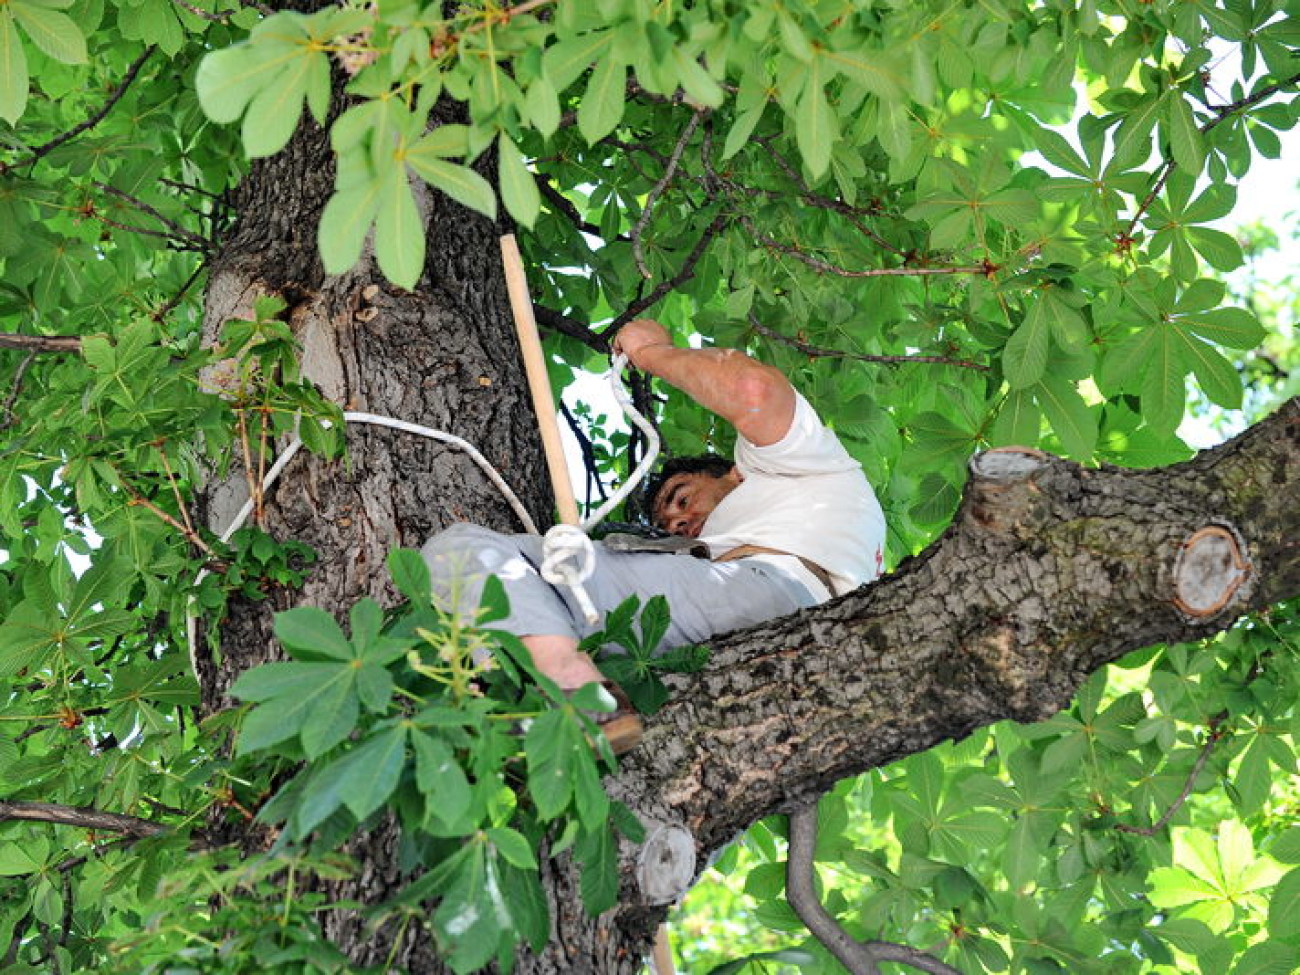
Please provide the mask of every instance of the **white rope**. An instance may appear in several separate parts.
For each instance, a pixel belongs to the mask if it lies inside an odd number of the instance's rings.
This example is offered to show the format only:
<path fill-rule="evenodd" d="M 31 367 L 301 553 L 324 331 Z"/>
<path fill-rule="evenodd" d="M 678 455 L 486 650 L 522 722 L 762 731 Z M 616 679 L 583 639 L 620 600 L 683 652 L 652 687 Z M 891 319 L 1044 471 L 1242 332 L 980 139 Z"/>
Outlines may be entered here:
<path fill-rule="evenodd" d="M 660 442 L 656 431 L 635 408 L 619 377 L 627 361 L 625 356 L 619 355 L 613 359 L 609 376 L 616 401 L 647 438 L 647 453 L 629 480 L 580 526 L 556 525 L 544 535 L 542 575 L 549 584 L 569 586 L 589 623 L 598 622 L 599 615 L 582 585 L 590 576 L 594 567 L 594 549 L 587 533 L 613 510 L 648 472 L 659 452 Z M 385 427 L 455 445 L 466 453 L 503 495 L 530 534 L 541 534 L 516 494 L 487 459 L 469 442 L 459 437 L 422 425 L 364 412 L 346 411 L 342 414 L 344 422 Z M 303 445 L 301 437 L 296 434 L 262 478 L 259 495 L 264 496 Z M 190 597 L 187 615 L 187 639 L 191 664 L 197 676 L 197 618 L 192 609 L 196 597 Z M 225 544 L 245 524 L 256 506 L 255 498 L 249 497 L 219 539 Z M 205 568 L 200 571 L 193 582 L 196 588 L 210 572 Z"/>

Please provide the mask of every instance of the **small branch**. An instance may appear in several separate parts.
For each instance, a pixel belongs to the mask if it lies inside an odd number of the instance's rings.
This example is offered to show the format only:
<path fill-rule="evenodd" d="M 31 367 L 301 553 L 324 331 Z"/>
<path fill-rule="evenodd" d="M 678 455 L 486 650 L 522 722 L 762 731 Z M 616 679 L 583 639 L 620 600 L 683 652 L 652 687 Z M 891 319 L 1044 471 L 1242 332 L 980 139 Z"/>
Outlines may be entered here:
<path fill-rule="evenodd" d="M 152 502 L 127 488 L 131 496 L 127 502 L 128 506 L 138 506 L 143 507 L 183 535 L 189 543 L 199 549 L 211 560 L 216 560 L 216 554 L 193 529 L 189 528 L 183 523 L 163 510 Z"/>
<path fill-rule="evenodd" d="M 116 197 L 152 217 L 169 230 L 170 235 L 164 235 L 188 242 L 204 253 L 211 251 L 211 242 L 177 223 L 163 214 L 151 205 L 124 191 L 105 183 L 96 181 L 93 185 L 102 191 Z"/>
<path fill-rule="evenodd" d="M 160 323 L 178 306 L 190 288 L 201 275 L 205 269 L 207 264 L 201 260 L 194 271 L 175 294 L 160 308 L 150 313 L 150 318 L 154 321 Z"/>
<path fill-rule="evenodd" d="M 566 403 L 560 401 L 560 411 L 576 440 L 581 452 L 586 475 L 586 498 L 584 503 L 589 506 L 593 503 L 592 494 L 593 483 L 600 502 L 607 500 L 607 493 L 599 476 L 592 440 L 581 427 Z"/>
<path fill-rule="evenodd" d="M 95 113 L 78 125 L 41 146 L 31 150 L 29 155 L 14 163 L 8 164 L 0 162 L 0 174 L 32 164 L 55 149 L 94 127 L 108 115 L 134 82 L 143 66 L 155 49 L 152 45 L 146 48 L 129 67 L 123 78 L 102 107 Z"/>
<path fill-rule="evenodd" d="M 202 19 L 212 22 L 224 23 L 238 11 L 231 10 L 216 12 L 212 12 L 204 10 L 193 5 L 185 0 L 173 0 L 172 2 L 194 15 Z"/>
<path fill-rule="evenodd" d="M 633 256 L 636 264 L 643 278 L 650 280 L 652 275 L 646 266 L 642 244 L 642 236 L 658 199 L 671 182 L 675 175 L 685 148 L 704 115 L 704 110 L 697 110 L 686 125 L 674 148 L 662 177 L 652 188 L 641 213 L 631 232 Z"/>
<path fill-rule="evenodd" d="M 1162 831 L 1191 795 L 1196 782 L 1208 761 L 1215 746 L 1226 733 L 1220 726 L 1219 718 L 1215 718 L 1211 723 L 1208 737 L 1180 793 L 1157 821 L 1149 827 L 1137 827 L 1121 823 L 1115 826 L 1116 831 L 1147 837 L 1154 836 Z"/>
<path fill-rule="evenodd" d="M 47 803 L 0 800 L 0 822 L 15 820 L 45 822 L 94 830 L 102 830 L 121 833 L 135 837 L 153 836 L 165 832 L 170 828 L 165 825 L 127 815 L 105 812 L 88 807 L 76 807 Z"/>
<path fill-rule="evenodd" d="M 924 355 L 909 356 L 905 355 L 879 355 L 852 353 L 840 350 L 816 347 L 797 339 L 786 336 L 759 322 L 752 311 L 748 318 L 751 327 L 761 335 L 788 345 L 805 354 L 813 357 L 842 358 L 859 361 L 889 364 L 934 364 L 988 371 L 989 366 L 968 360 L 954 359 L 942 356 Z"/>
<path fill-rule="evenodd" d="M 602 230 L 597 226 L 583 219 L 574 203 L 557 190 L 544 173 L 534 173 L 534 179 L 541 194 L 551 205 L 558 212 L 567 217 L 577 230 L 603 238 Z"/>
<path fill-rule="evenodd" d="M 0 408 L 0 429 L 8 428 L 14 420 L 12 409 L 20 393 L 25 373 L 39 353 L 33 350 L 29 352 L 20 364 L 11 382 L 10 390 Z"/>
<path fill-rule="evenodd" d="M 612 335 L 625 324 L 655 304 L 668 293 L 694 276 L 695 267 L 709 244 L 726 224 L 728 218 L 723 214 L 719 214 L 705 230 L 687 257 L 679 271 L 671 278 L 660 282 L 649 294 L 635 300 L 601 332 L 602 336 Z"/>
<path fill-rule="evenodd" d="M 1262 101 L 1272 95 L 1284 89 L 1293 87 L 1300 82 L 1300 72 L 1290 76 L 1227 105 L 1211 107 L 1216 116 L 1198 128 L 1201 134 L 1206 134 L 1232 116 Z M 1127 228 L 1118 237 L 1118 242 L 1122 244 L 1131 243 L 1138 224 L 1167 182 L 1177 164 L 1172 158 L 1162 163 L 1161 172 L 1151 190 L 1142 201 Z"/>
<path fill-rule="evenodd" d="M 850 936 L 833 916 L 828 913 L 816 894 L 814 860 L 817 832 L 817 806 L 816 801 L 789 814 L 789 842 L 786 881 L 786 895 L 791 907 L 821 944 L 853 975 L 880 975 L 879 962 L 901 963 L 934 975 L 963 975 L 960 971 L 921 950 L 890 942 L 880 941 L 860 942 Z"/>
<path fill-rule="evenodd" d="M 35 336 L 11 333 L 0 333 L 0 348 L 16 349 L 33 353 L 81 353 L 81 338 L 74 336 Z"/>
<path fill-rule="evenodd" d="M 610 351 L 609 340 L 580 322 L 551 309 L 539 305 L 534 307 L 535 318 L 539 324 L 550 330 L 574 339 L 597 352 L 606 353 Z"/>
<path fill-rule="evenodd" d="M 770 250 L 786 253 L 819 272 L 852 279 L 883 277 L 911 277 L 949 275 L 971 275 L 988 276 L 999 270 L 997 266 L 987 261 L 980 265 L 966 266 L 877 268 L 861 270 L 846 269 L 807 254 L 794 245 L 784 244 L 761 232 L 749 218 L 741 218 L 744 224 L 758 241 Z"/>

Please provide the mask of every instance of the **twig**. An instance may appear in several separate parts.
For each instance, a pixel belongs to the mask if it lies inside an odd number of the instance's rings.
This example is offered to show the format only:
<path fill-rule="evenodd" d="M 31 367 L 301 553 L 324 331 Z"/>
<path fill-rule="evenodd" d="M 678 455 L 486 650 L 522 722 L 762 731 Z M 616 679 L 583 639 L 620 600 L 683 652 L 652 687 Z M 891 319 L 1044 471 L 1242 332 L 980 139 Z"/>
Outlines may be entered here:
<path fill-rule="evenodd" d="M 1300 80 L 1300 72 L 1290 76 L 1227 105 L 1210 107 L 1216 116 L 1198 128 L 1201 134 L 1206 134 L 1233 115 L 1286 88 L 1294 87 Z M 1151 190 L 1141 202 L 1126 230 L 1122 232 L 1117 239 L 1121 244 L 1132 242 L 1134 233 L 1138 224 L 1167 182 L 1177 164 L 1175 160 L 1169 159 L 1162 164 L 1160 174 Z"/>
<path fill-rule="evenodd" d="M 74 336 L 35 336 L 11 333 L 0 333 L 0 348 L 16 349 L 36 353 L 81 353 L 81 338 Z"/>
<path fill-rule="evenodd" d="M 725 225 L 728 219 L 725 214 L 718 214 L 700 237 L 678 271 L 672 278 L 662 281 L 646 296 L 636 299 L 601 332 L 602 335 L 612 335 L 625 324 L 652 306 L 668 293 L 694 276 L 696 266 L 710 242 Z"/>
<path fill-rule="evenodd" d="M 963 975 L 960 971 L 921 950 L 890 942 L 878 941 L 860 942 L 850 936 L 825 908 L 816 894 L 814 880 L 814 860 L 817 832 L 817 806 L 815 802 L 789 814 L 789 843 L 786 880 L 786 894 L 788 902 L 813 935 L 853 975 L 880 975 L 879 963 L 887 961 L 907 965 L 933 975 Z"/>
<path fill-rule="evenodd" d="M 39 353 L 34 350 L 29 352 L 19 365 L 11 382 L 10 390 L 0 408 L 0 429 L 4 429 L 10 426 L 14 419 L 12 409 L 22 388 L 22 384 L 25 373 Z"/>
<path fill-rule="evenodd" d="M 988 371 L 990 367 L 981 363 L 941 356 L 925 355 L 879 355 L 855 353 L 834 349 L 827 349 L 813 346 L 798 339 L 786 336 L 763 324 L 758 320 L 754 313 L 750 312 L 748 318 L 751 327 L 763 336 L 782 342 L 811 357 L 842 358 L 859 361 L 889 364 L 909 364 L 913 363 L 945 365 L 973 369 L 980 371 Z"/>
<path fill-rule="evenodd" d="M 642 236 L 658 199 L 671 182 L 675 175 L 685 148 L 704 115 L 704 109 L 696 110 L 685 127 L 674 148 L 662 177 L 652 188 L 631 233 L 634 260 L 643 278 L 650 280 L 652 275 L 646 266 L 642 244 Z"/>
<path fill-rule="evenodd" d="M 205 20 L 212 22 L 224 23 L 238 11 L 231 10 L 216 12 L 212 12 L 204 10 L 193 5 L 185 0 L 173 0 L 174 3 L 191 13 Z"/>
<path fill-rule="evenodd" d="M 578 443 L 582 455 L 586 476 L 586 498 L 584 503 L 590 507 L 593 502 L 592 493 L 593 483 L 602 503 L 607 497 L 607 493 L 600 478 L 591 439 L 582 429 L 567 404 L 561 401 L 559 405 L 561 413 Z"/>
<path fill-rule="evenodd" d="M 189 289 L 205 270 L 206 262 L 201 261 L 190 276 L 176 293 L 160 308 L 150 313 L 151 320 L 161 323 L 171 311 L 177 307 Z"/>
<path fill-rule="evenodd" d="M 545 174 L 541 173 L 534 173 L 534 179 L 543 197 L 559 212 L 569 219 L 577 230 L 604 238 L 601 229 L 597 226 L 583 219 L 576 206 L 553 186 Z"/>
<path fill-rule="evenodd" d="M 1115 826 L 1116 831 L 1147 837 L 1153 836 L 1162 831 L 1191 795 L 1196 782 L 1208 761 L 1216 744 L 1227 733 L 1219 725 L 1217 718 L 1211 722 L 1209 735 L 1180 793 L 1156 822 L 1148 827 L 1137 827 L 1121 823 Z"/>
<path fill-rule="evenodd" d="M 150 44 L 129 67 L 123 78 L 102 107 L 96 112 L 78 125 L 41 146 L 31 150 L 29 155 L 11 164 L 0 163 L 0 174 L 32 164 L 50 152 L 81 134 L 93 128 L 108 115 L 134 82 L 144 64 L 153 52 L 155 48 Z"/>
<path fill-rule="evenodd" d="M 181 533 L 189 543 L 202 551 L 209 559 L 216 560 L 217 556 L 208 544 L 191 528 L 166 512 L 152 502 L 128 488 L 129 498 L 127 502 L 128 506 L 138 506 L 144 508 Z"/>
<path fill-rule="evenodd" d="M 89 829 L 116 832 L 135 837 L 158 835 L 169 830 L 167 826 L 128 815 L 106 812 L 87 807 L 75 807 L 48 803 L 0 800 L 0 822 L 18 820 L 45 822 Z"/>
<path fill-rule="evenodd" d="M 742 217 L 742 222 L 762 245 L 772 250 L 788 254 L 817 271 L 840 277 L 854 279 L 885 277 L 909 277 L 951 275 L 973 275 L 988 276 L 998 270 L 998 266 L 986 261 L 980 265 L 966 266 L 874 268 L 860 270 L 846 269 L 807 254 L 794 245 L 784 244 L 761 232 L 749 217 Z"/>
<path fill-rule="evenodd" d="M 185 526 L 187 534 L 192 537 L 198 537 L 190 518 L 175 475 L 167 458 L 165 447 L 165 443 L 159 443 L 157 446 L 163 467 Z"/>
<path fill-rule="evenodd" d="M 96 181 L 93 185 L 100 190 L 118 198 L 154 218 L 171 232 L 171 236 L 190 242 L 206 253 L 212 246 L 210 241 L 184 227 L 167 217 L 151 205 L 136 197 L 107 183 Z"/>

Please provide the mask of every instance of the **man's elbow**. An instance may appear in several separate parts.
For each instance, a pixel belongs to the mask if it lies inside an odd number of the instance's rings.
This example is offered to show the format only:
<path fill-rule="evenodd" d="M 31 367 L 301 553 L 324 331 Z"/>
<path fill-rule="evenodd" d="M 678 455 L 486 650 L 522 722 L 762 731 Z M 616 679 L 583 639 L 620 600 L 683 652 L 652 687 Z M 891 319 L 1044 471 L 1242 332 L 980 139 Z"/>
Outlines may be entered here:
<path fill-rule="evenodd" d="M 736 413 L 750 414 L 785 408 L 792 402 L 793 390 L 789 382 L 779 370 L 750 359 L 747 367 L 738 374 L 732 390 Z"/>

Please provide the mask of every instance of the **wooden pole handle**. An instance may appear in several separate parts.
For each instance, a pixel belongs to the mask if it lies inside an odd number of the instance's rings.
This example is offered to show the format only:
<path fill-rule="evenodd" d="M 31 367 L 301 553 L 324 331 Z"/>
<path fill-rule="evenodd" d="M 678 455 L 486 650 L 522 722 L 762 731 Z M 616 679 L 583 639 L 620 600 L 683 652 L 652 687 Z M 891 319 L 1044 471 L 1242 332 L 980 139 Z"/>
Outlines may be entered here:
<path fill-rule="evenodd" d="M 507 287 L 519 342 L 543 445 L 560 522 L 572 525 L 579 525 L 578 509 L 569 475 L 557 420 L 554 401 L 519 250 L 514 235 L 508 234 L 499 238 Z"/>

